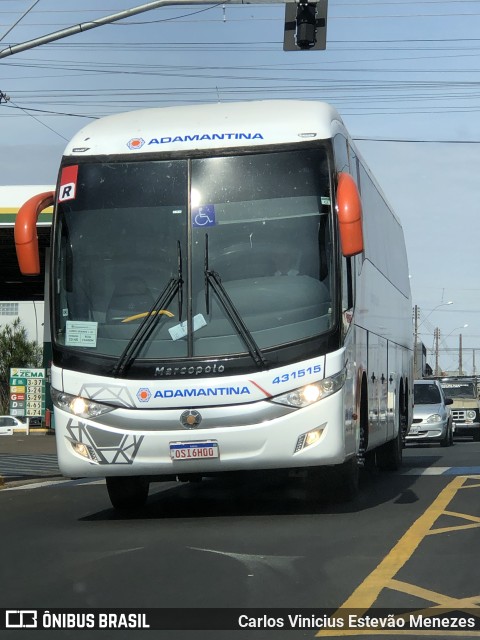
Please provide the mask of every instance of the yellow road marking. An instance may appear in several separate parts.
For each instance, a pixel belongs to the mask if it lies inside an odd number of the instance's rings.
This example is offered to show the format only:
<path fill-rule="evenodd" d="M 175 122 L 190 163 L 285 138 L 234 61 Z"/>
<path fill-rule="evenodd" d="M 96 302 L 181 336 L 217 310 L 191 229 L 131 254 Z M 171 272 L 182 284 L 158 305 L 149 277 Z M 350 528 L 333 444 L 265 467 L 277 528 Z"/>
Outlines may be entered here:
<path fill-rule="evenodd" d="M 463 598 L 455 598 L 437 593 L 433 591 L 395 579 L 397 574 L 411 557 L 426 536 L 442 532 L 480 527 L 480 518 L 447 510 L 448 506 L 457 492 L 461 489 L 480 487 L 478 483 L 466 485 L 467 481 L 473 480 L 478 481 L 480 476 L 457 476 L 443 489 L 431 505 L 414 523 L 380 563 L 355 590 L 332 617 L 342 617 L 342 611 L 353 609 L 356 615 L 361 616 L 374 606 L 382 590 L 386 588 L 431 601 L 435 605 L 426 609 L 410 611 L 414 615 L 422 615 L 435 613 L 437 609 L 457 611 L 480 606 L 480 595 Z M 324 629 L 317 632 L 316 637 L 376 635 L 393 635 L 438 636 L 442 629 L 423 630 L 383 629 Z M 472 521 L 476 524 L 463 525 L 433 529 L 434 524 L 444 514 Z M 449 636 L 475 637 L 480 638 L 480 631 L 463 629 L 460 631 L 446 630 Z"/>
<path fill-rule="evenodd" d="M 438 527 L 428 532 L 427 535 L 435 535 L 447 532 L 457 531 L 462 530 L 480 527 L 480 518 L 475 516 L 448 511 L 445 511 L 443 515 L 449 516 L 464 520 L 470 521 L 475 524 L 453 525 L 442 527 Z"/>
<path fill-rule="evenodd" d="M 429 600 L 437 603 L 438 607 L 429 607 L 420 611 L 415 609 L 415 614 L 419 614 L 428 611 L 433 611 L 437 608 L 455 610 L 470 608 L 477 608 L 480 604 L 480 595 L 460 599 L 444 595 L 434 591 L 398 580 L 394 579 L 389 582 L 389 588 L 426 600 Z"/>

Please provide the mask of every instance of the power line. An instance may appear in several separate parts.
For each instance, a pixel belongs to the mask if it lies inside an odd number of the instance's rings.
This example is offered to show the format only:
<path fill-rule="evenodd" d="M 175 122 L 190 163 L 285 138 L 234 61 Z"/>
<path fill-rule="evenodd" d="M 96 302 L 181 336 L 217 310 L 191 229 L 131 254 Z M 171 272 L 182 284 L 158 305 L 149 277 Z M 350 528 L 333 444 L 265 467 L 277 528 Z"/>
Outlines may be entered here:
<path fill-rule="evenodd" d="M 15 106 L 17 108 L 25 112 L 25 114 L 33 119 L 41 125 L 60 137 L 64 140 L 68 142 L 68 138 L 65 137 L 57 131 L 48 125 L 43 122 L 31 113 L 27 111 L 22 107 L 18 105 L 17 105 L 10 99 L 11 104 Z"/>
<path fill-rule="evenodd" d="M 35 0 L 35 1 L 31 6 L 30 8 L 26 10 L 18 20 L 6 31 L 4 35 L 0 37 L 0 41 L 1 41 L 16 27 L 31 10 L 38 4 L 39 0 Z"/>

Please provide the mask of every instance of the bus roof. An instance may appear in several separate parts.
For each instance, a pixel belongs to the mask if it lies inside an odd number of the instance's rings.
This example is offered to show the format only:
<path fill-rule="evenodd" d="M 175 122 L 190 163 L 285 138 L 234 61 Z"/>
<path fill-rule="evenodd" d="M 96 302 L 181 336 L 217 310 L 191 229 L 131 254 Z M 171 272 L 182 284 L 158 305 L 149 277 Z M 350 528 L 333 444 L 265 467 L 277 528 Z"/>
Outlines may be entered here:
<path fill-rule="evenodd" d="M 87 156 L 165 152 L 172 152 L 292 143 L 304 140 L 329 139 L 338 128 L 343 126 L 340 116 L 332 106 L 323 102 L 287 100 L 206 104 L 154 108 L 113 115 L 98 120 L 86 126 L 71 140 L 65 151 L 66 156 Z"/>

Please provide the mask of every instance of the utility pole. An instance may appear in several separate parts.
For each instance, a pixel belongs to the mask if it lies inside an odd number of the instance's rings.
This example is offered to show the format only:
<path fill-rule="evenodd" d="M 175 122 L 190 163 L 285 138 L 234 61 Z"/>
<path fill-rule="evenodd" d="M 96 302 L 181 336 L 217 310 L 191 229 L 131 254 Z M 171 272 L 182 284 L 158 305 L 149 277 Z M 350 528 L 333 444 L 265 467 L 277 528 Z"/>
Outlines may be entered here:
<path fill-rule="evenodd" d="M 435 375 L 438 376 L 439 374 L 439 346 L 440 330 L 437 326 L 434 331 L 435 353 Z"/>
<path fill-rule="evenodd" d="M 461 376 L 463 375 L 463 371 L 462 354 L 462 335 L 460 332 L 459 337 L 459 376 Z"/>
<path fill-rule="evenodd" d="M 473 365 L 472 370 L 473 376 L 476 376 L 476 371 L 475 354 L 475 349 L 472 350 L 473 361 Z"/>
<path fill-rule="evenodd" d="M 421 377 L 417 375 L 417 353 L 418 331 L 418 307 L 416 304 L 414 307 L 414 361 L 413 359 L 414 365 L 414 375 L 415 379 Z"/>

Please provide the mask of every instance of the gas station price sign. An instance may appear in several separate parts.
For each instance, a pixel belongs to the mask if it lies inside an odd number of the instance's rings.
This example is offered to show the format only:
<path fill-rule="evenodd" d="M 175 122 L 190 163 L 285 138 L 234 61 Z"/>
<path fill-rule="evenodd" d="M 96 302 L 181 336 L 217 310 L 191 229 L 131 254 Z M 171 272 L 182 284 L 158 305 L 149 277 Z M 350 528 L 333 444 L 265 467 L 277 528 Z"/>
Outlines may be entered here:
<path fill-rule="evenodd" d="M 10 415 L 17 416 L 36 417 L 45 415 L 45 369 L 23 368 L 11 368 L 10 373 Z"/>

